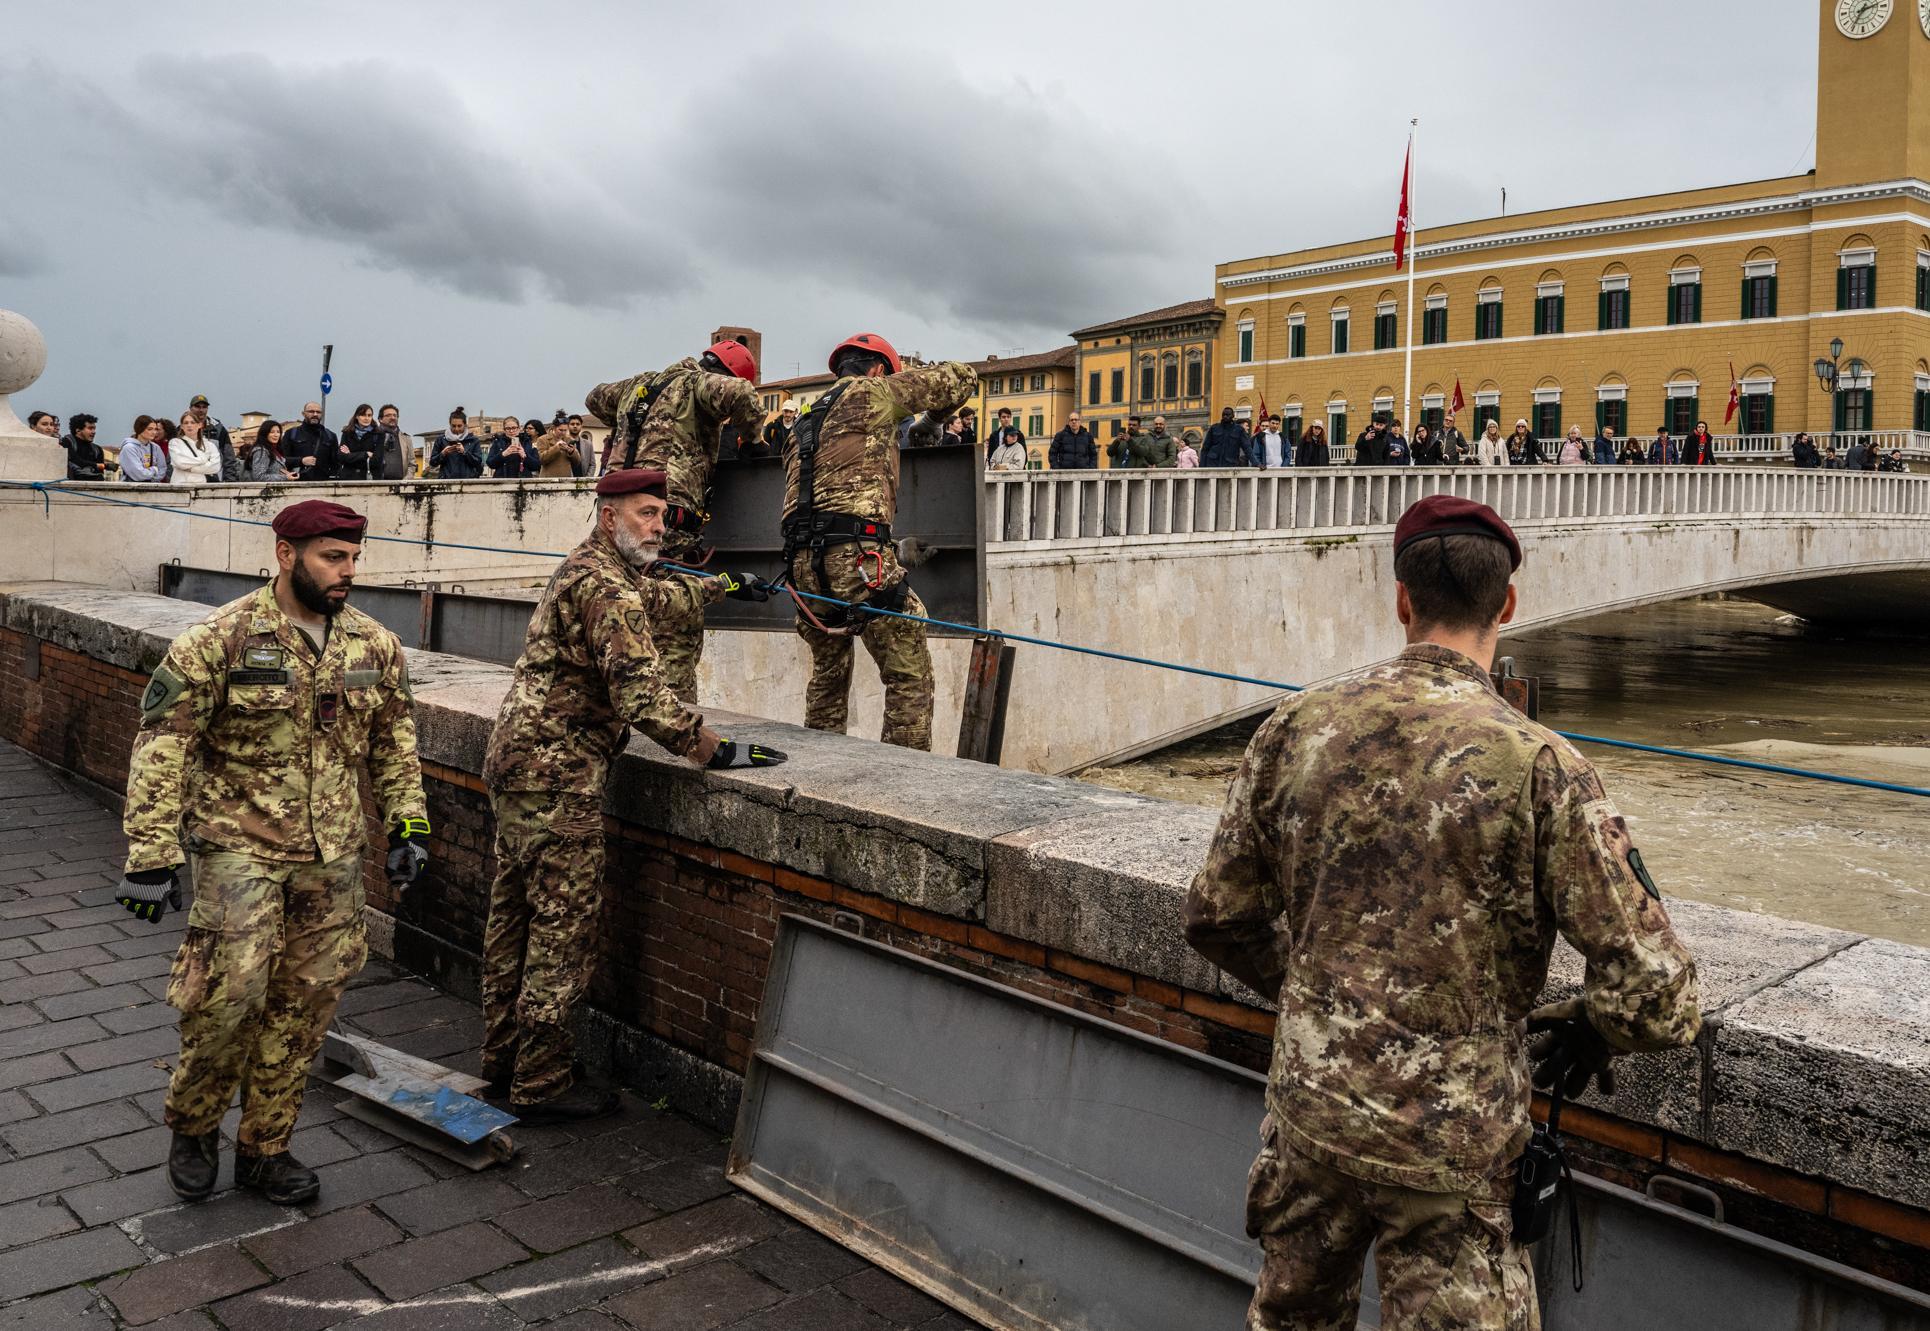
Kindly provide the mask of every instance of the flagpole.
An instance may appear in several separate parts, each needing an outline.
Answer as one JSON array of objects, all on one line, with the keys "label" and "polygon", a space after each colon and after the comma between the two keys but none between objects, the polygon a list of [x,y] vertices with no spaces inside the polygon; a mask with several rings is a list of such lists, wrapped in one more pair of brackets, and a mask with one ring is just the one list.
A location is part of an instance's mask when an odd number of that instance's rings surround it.
[{"label": "flagpole", "polygon": [[1408,202],[1406,252],[1408,276],[1406,302],[1407,323],[1402,419],[1411,441],[1415,424],[1412,412],[1412,376],[1415,329],[1418,321],[1414,304],[1415,268],[1418,260],[1417,231],[1415,224],[1413,152],[1418,131],[1418,118],[1411,120],[1406,187]]}]

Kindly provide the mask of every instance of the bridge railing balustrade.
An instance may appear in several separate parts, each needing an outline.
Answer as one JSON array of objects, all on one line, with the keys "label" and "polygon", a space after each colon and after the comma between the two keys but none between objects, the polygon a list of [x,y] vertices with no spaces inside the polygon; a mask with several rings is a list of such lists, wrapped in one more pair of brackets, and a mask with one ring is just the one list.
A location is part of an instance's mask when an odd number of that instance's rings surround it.
[{"label": "bridge railing balustrade", "polygon": [[1452,493],[1488,503],[1513,524],[1570,523],[1667,517],[1749,520],[1809,517],[1915,515],[1930,513],[1930,476],[1760,467],[1547,466],[1531,468],[1430,468],[1184,469],[1000,473],[986,476],[987,540],[993,544],[1073,543],[1140,538],[1157,542],[1253,539],[1277,534],[1341,535],[1393,524],[1408,505],[1429,494]]}]

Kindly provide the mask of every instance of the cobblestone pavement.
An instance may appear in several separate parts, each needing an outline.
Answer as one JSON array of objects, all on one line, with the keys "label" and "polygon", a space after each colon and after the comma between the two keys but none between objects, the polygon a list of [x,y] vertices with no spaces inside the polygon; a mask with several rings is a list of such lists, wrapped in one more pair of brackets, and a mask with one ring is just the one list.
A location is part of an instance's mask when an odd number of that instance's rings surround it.
[{"label": "cobblestone pavement", "polygon": [[[117,817],[10,746],[0,743],[0,1328],[310,1331],[352,1323],[361,1331],[489,1331],[538,1325],[562,1331],[701,1331],[732,1326],[747,1331],[970,1331],[972,1323],[733,1188],[722,1177],[725,1145],[716,1133],[626,1095],[621,1116],[576,1128],[519,1130],[526,1150],[511,1164],[475,1174],[341,1114],[335,1087],[313,1080],[291,1149],[323,1179],[317,1202],[285,1209],[231,1188],[233,1110],[223,1125],[222,1189],[206,1203],[181,1205],[166,1185],[162,1097],[177,1050],[175,1014],[161,999],[185,915],[171,912],[157,927],[134,920],[109,899],[124,850]],[[477,1009],[374,961],[343,1000],[341,1023],[411,1053],[470,1068],[481,1030]]]}]

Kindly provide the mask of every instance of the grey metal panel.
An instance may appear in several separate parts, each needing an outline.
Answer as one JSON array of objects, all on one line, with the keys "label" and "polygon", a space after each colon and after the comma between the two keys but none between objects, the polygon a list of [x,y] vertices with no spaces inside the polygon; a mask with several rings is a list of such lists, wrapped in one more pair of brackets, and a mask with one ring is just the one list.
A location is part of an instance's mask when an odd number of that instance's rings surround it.
[{"label": "grey metal panel", "polygon": [[[1260,1077],[979,978],[788,915],[781,922],[728,1168],[732,1180],[989,1326],[1017,1331],[1140,1331],[1242,1327],[1260,1253],[1243,1235],[1243,1191],[1264,1107]],[[1592,1178],[1579,1178],[1586,1289],[1577,1296],[1570,1283],[1565,1224],[1536,1250],[1537,1277],[1550,1331],[1695,1327],[1699,1331],[1895,1331],[1930,1327],[1930,1297]],[[1378,1324],[1371,1267],[1363,1284],[1362,1325]]]},{"label": "grey metal panel", "polygon": [[1140,1037],[1013,991],[789,916],[780,931],[730,1164],[732,1178],[993,1327],[1140,1331],[1241,1325],[1260,1255],[1243,1232],[1242,1181],[1256,1149],[1263,1083],[1250,1072]]},{"label": "grey metal panel", "polygon": [[[931,617],[974,626],[983,624],[983,560],[980,526],[984,455],[977,446],[962,445],[902,450],[895,536],[914,536],[939,550],[929,562],[912,571],[911,580]],[[785,468],[778,458],[722,461],[714,472],[712,515],[703,539],[717,550],[710,567],[774,578],[782,571],[781,519],[785,482]],[[763,604],[727,600],[707,610],[706,625],[712,628],[754,628],[791,631],[795,615],[789,597]]]}]

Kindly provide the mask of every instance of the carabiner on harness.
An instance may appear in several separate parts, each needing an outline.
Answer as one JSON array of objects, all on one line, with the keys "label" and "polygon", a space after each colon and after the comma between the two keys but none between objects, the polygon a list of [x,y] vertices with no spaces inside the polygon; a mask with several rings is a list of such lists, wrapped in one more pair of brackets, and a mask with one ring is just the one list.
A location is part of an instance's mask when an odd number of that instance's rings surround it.
[{"label": "carabiner on harness", "polygon": [[[855,558],[856,569],[866,588],[875,592],[883,588],[886,574],[882,547],[867,547],[860,545]],[[866,568],[867,559],[871,561],[873,571],[867,575]]]}]

